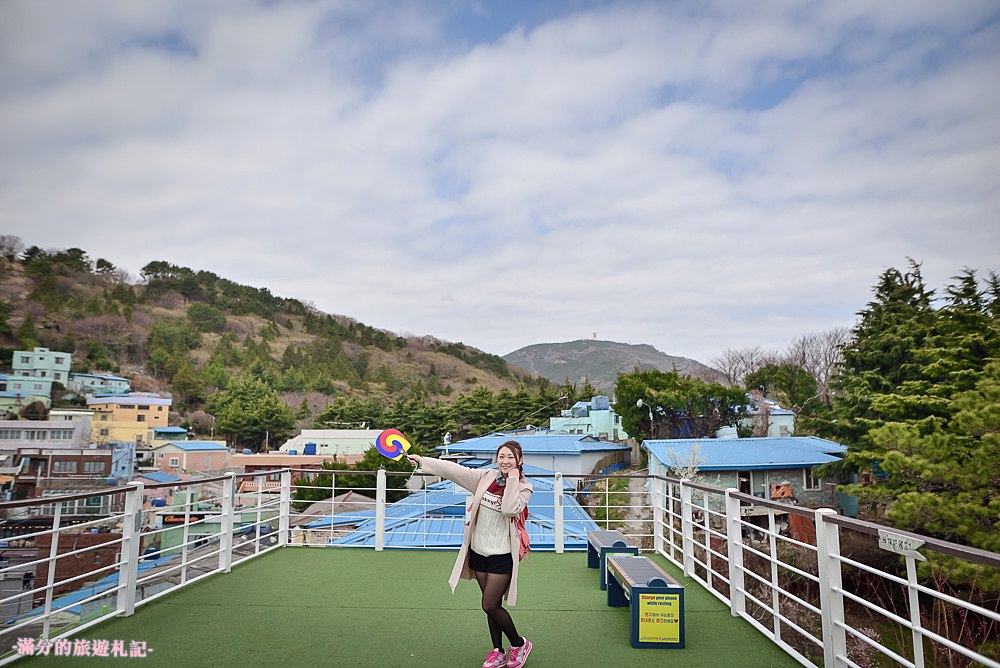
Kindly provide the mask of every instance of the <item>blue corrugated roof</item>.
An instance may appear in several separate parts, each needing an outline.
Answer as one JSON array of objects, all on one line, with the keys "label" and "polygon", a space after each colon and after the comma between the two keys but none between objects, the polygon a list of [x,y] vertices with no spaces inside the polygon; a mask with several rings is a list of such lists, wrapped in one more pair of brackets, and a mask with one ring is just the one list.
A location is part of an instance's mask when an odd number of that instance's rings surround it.
[{"label": "blue corrugated roof", "polygon": [[[386,507],[385,542],[386,547],[417,547],[457,549],[461,543],[467,493],[449,481],[441,481]],[[553,474],[545,469],[526,466],[526,474],[535,488],[529,507],[527,526],[534,550],[554,549],[554,480],[550,478],[533,478],[532,474]],[[374,546],[375,511],[372,509],[323,517],[305,525],[311,529],[327,528],[331,526],[358,525],[355,531],[330,544],[339,546]],[[562,500],[564,523],[564,544],[567,549],[584,549],[586,545],[586,532],[600,528],[572,496],[573,485],[564,481]]]},{"label": "blue corrugated roof", "polygon": [[671,452],[682,462],[689,461],[696,447],[699,470],[750,470],[796,468],[811,467],[839,460],[838,454],[846,452],[846,446],[832,441],[811,436],[727,439],[674,439],[648,440],[643,443],[644,447],[663,464],[669,466],[673,464]]},{"label": "blue corrugated roof", "polygon": [[[119,573],[113,573],[97,581],[92,584],[54,599],[51,608],[52,612],[65,612],[79,616],[82,612],[82,606],[77,603],[97,594],[117,587],[119,582]],[[155,559],[141,559],[137,568],[139,574],[172,560],[176,555]],[[12,624],[17,621],[43,613],[45,609],[43,605],[16,617],[6,620],[4,624]]]},{"label": "blue corrugated roof", "polygon": [[[630,446],[599,440],[594,437],[562,433],[545,432],[536,434],[511,434],[499,433],[468,439],[451,444],[447,448],[450,453],[469,453],[473,454],[488,453],[492,455],[507,440],[516,440],[521,446],[524,454],[542,454],[546,455],[565,454],[579,454],[583,452],[627,450]],[[445,446],[439,446],[436,450],[445,451]]]},{"label": "blue corrugated roof", "polygon": [[181,427],[171,426],[166,427],[153,427],[152,431],[159,433],[187,433],[187,430]]},{"label": "blue corrugated roof", "polygon": [[140,477],[146,478],[158,483],[175,482],[180,481],[181,478],[172,474],[161,472],[151,472],[147,473],[143,473]]},{"label": "blue corrugated roof", "polygon": [[73,372],[70,376],[79,377],[86,377],[97,378],[106,380],[123,381],[127,382],[128,379],[108,374],[97,374],[83,373]]},{"label": "blue corrugated roof", "polygon": [[176,447],[186,451],[197,451],[228,450],[226,446],[209,441],[173,441],[162,446],[163,448]]}]

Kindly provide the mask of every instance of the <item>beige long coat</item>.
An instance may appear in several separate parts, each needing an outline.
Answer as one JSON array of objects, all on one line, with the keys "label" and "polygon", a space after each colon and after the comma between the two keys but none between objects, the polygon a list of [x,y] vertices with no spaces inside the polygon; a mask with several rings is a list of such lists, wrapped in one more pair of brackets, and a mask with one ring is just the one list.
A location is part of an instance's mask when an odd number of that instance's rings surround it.
[{"label": "beige long coat", "polygon": [[[464,537],[449,582],[453,594],[460,579],[474,579],[474,573],[468,564],[471,539],[476,526],[481,499],[498,474],[497,469],[472,469],[453,462],[423,456],[420,460],[421,471],[448,479],[469,491],[473,494],[467,514],[464,530]],[[533,492],[533,487],[528,481],[519,476],[517,481],[509,479],[504,491],[501,504],[502,514],[513,519],[527,506]],[[512,578],[506,596],[508,605],[512,607],[516,605],[519,562],[519,539],[514,522],[512,520],[509,524],[509,534],[513,564]]]}]

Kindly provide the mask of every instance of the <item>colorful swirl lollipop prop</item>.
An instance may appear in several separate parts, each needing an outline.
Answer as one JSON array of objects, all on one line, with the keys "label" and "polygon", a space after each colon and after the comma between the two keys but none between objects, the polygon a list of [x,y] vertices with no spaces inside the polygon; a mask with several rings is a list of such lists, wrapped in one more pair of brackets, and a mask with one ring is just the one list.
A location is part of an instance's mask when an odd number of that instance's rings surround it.
[{"label": "colorful swirl lollipop prop", "polygon": [[404,435],[399,431],[395,429],[386,429],[380,433],[376,440],[375,444],[379,453],[391,460],[398,460],[405,456],[406,452],[410,449],[411,445]]}]

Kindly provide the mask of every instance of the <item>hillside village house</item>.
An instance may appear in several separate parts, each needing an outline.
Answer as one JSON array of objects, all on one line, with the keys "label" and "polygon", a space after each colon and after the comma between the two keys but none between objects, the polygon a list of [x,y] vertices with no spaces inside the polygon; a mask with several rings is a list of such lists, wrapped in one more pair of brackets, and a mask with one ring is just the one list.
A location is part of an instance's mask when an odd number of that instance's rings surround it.
[{"label": "hillside village house", "polygon": [[794,435],[795,429],[795,412],[788,409],[781,408],[777,401],[763,397],[747,394],[751,415],[740,421],[741,426],[752,430],[755,435],[763,436],[765,431],[767,437],[782,437]]},{"label": "hillside village house", "polygon": [[363,455],[368,448],[373,447],[377,438],[382,430],[376,429],[303,429],[301,433],[280,446],[279,451],[283,453],[292,454],[319,455],[336,455],[341,458],[351,455]]},{"label": "hillside village house", "polygon": [[765,498],[773,498],[778,485],[783,495],[788,492],[801,505],[834,507],[836,500],[835,485],[814,477],[812,471],[819,465],[839,460],[846,450],[846,445],[812,436],[788,436],[784,437],[646,440],[641,447],[649,452],[649,472],[651,476],[677,477],[672,470],[678,467],[696,468],[699,482],[721,488],[735,488],[742,492]]},{"label": "hillside village house", "polygon": [[14,351],[12,359],[12,367],[14,376],[21,376],[47,378],[51,381],[56,381],[66,385],[69,375],[71,363],[71,355],[65,352],[51,351],[47,348],[41,347],[35,347],[33,351]]},{"label": "hillside village house", "polygon": [[621,418],[611,407],[610,402],[607,396],[598,395],[593,397],[590,401],[578,401],[570,409],[561,411],[561,416],[550,418],[550,430],[569,433],[589,435],[606,440],[619,441],[624,441],[628,439],[628,434],[622,429]]},{"label": "hillside village house", "polygon": [[[274,471],[284,468],[292,468],[292,480],[299,478],[311,479],[321,471],[324,463],[334,461],[334,455],[317,455],[291,454],[283,452],[270,453],[232,454],[229,461],[230,470],[240,473],[254,473],[266,471]],[[238,493],[253,493],[262,487],[264,492],[276,492],[280,490],[281,473],[272,473],[265,476],[239,479]],[[355,463],[361,459],[362,455],[337,456],[336,461],[339,465],[347,466]]]},{"label": "hillside village house", "polygon": [[229,467],[230,449],[223,443],[212,441],[179,441],[165,444],[155,449],[154,454],[154,461],[157,470],[164,473],[176,474],[195,472],[213,474],[224,473]]},{"label": "hillside village house", "polygon": [[532,433],[497,433],[461,441],[445,446],[440,446],[436,449],[447,454],[468,454],[492,459],[500,445],[509,440],[516,440],[522,447],[525,464],[562,473],[567,476],[587,476],[612,464],[628,462],[631,447],[602,440],[593,437],[539,430]]},{"label": "hillside village house", "polygon": [[70,372],[66,386],[67,390],[78,394],[89,395],[100,394],[104,395],[125,394],[130,392],[130,383],[127,379],[108,374],[94,374]]},{"label": "hillside village house", "polygon": [[45,407],[49,407],[51,403],[51,389],[53,380],[49,378],[23,375],[10,375],[0,374],[0,406],[4,411],[19,414],[23,408],[36,401],[41,402]]},{"label": "hillside village house", "polygon": [[143,443],[149,439],[149,430],[154,427],[167,427],[172,399],[148,393],[130,393],[125,395],[103,396],[95,396],[87,399],[87,406],[94,411],[94,441],[131,441],[137,443]]}]

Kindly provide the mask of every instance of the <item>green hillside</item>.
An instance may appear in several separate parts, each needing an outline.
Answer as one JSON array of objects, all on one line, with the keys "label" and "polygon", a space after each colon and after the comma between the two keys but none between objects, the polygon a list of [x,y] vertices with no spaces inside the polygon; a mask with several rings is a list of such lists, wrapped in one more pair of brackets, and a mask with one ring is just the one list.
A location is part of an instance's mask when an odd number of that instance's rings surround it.
[{"label": "green hillside", "polygon": [[[170,393],[174,399],[173,423],[186,422],[200,428],[204,409],[215,407],[237,379],[251,378],[278,395],[297,416],[299,426],[311,427],[336,407],[340,416],[346,406],[449,405],[475,390],[483,401],[496,401],[497,396],[538,396],[537,401],[559,396],[549,382],[508,366],[502,358],[459,343],[427,337],[403,338],[344,316],[323,313],[299,300],[274,295],[266,288],[242,285],[213,274],[156,260],[146,264],[137,280],[104,258],[93,260],[81,248],[53,251],[32,247],[0,258],[0,366],[9,369],[12,351],[40,345],[72,354],[74,371],[93,373],[109,372],[128,378],[136,390]],[[476,424],[458,416],[456,428]],[[540,405],[535,401],[522,401],[520,407]]]}]

